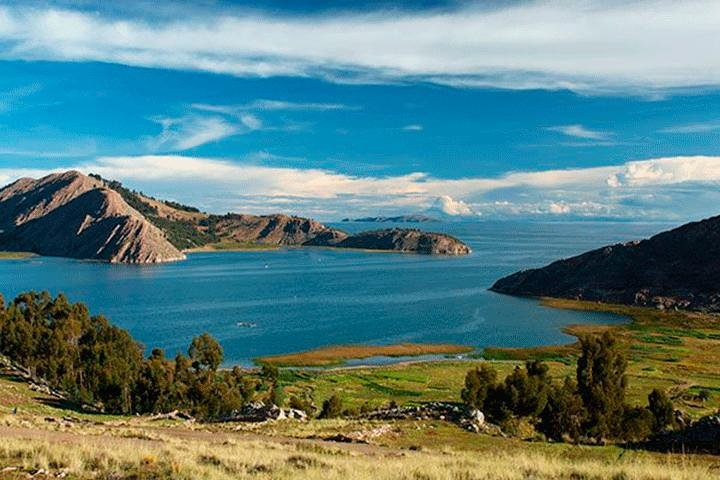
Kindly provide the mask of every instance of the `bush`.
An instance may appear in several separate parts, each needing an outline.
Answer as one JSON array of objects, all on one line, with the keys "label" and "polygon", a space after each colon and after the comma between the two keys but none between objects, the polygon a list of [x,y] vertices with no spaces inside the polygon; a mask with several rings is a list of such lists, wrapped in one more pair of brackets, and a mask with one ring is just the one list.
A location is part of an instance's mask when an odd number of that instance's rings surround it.
[{"label": "bush", "polygon": [[340,397],[335,394],[328,399],[323,402],[322,409],[320,414],[318,418],[325,419],[337,418],[337,417],[341,416],[343,408],[342,401]]},{"label": "bush", "polygon": [[577,385],[575,381],[567,377],[561,386],[554,386],[549,390],[547,404],[540,416],[540,423],[537,429],[549,438],[556,441],[576,441],[580,438],[582,431],[582,426],[585,420],[585,412],[582,400],[577,391]]},{"label": "bush", "polygon": [[653,415],[647,408],[641,407],[625,407],[622,418],[622,439],[626,441],[635,442],[643,440],[649,436],[653,429],[654,419]]}]

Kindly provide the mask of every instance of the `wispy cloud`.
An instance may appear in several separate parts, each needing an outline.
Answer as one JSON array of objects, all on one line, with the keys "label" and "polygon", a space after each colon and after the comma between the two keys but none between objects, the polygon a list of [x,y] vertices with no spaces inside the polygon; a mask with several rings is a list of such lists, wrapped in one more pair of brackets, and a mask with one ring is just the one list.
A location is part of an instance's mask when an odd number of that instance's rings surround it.
[{"label": "wispy cloud", "polygon": [[[440,206],[451,212],[469,212],[486,216],[555,216],[592,218],[597,217],[656,219],[685,219],[717,214],[715,207],[720,201],[720,157],[670,157],[628,162],[624,164],[580,169],[516,172],[496,177],[439,178],[420,172],[391,176],[355,176],[327,169],[303,169],[198,157],[167,155],[161,156],[108,157],[66,166],[120,180],[137,188],[196,204],[211,211],[223,212],[231,210],[264,213],[278,210],[296,214],[338,218],[357,213],[386,213],[415,212]],[[10,180],[28,172],[0,168],[0,179]]]},{"label": "wispy cloud", "polygon": [[413,132],[421,131],[425,128],[422,125],[418,124],[410,124],[402,127],[403,132],[404,131],[408,131]]},{"label": "wispy cloud", "polygon": [[172,152],[188,150],[208,143],[218,141],[227,137],[254,130],[260,125],[258,120],[254,116],[250,116],[240,123],[231,123],[220,117],[212,117],[193,115],[189,115],[177,118],[163,117],[157,117],[150,119],[162,126],[161,134],[146,139],[147,146],[153,151],[165,151]]},{"label": "wispy cloud", "polygon": [[664,128],[657,132],[672,134],[686,134],[705,133],[717,131],[720,131],[720,120],[696,123],[680,125]]},{"label": "wispy cloud", "polygon": [[602,2],[537,0],[529,2],[513,2],[492,8],[462,3],[451,10],[340,12],[294,16],[255,11],[250,13],[219,7],[213,12],[189,16],[168,12],[150,21],[136,16],[48,7],[15,5],[0,7],[0,57],[8,59],[111,62],[142,67],[194,70],[242,76],[313,76],[333,81],[366,83],[427,81],[459,87],[483,87],[565,89],[593,92],[655,92],[675,88],[720,86],[720,58],[710,44],[715,37],[720,16],[720,3],[714,0]]},{"label": "wispy cloud", "polygon": [[29,84],[4,91],[0,91],[0,113],[8,112],[12,107],[23,99],[37,92],[41,89],[41,85],[37,83]]},{"label": "wispy cloud", "polygon": [[612,137],[612,133],[603,131],[589,129],[579,124],[572,124],[568,125],[563,125],[547,127],[544,130],[560,133],[566,136],[583,139],[603,141],[607,140]]}]

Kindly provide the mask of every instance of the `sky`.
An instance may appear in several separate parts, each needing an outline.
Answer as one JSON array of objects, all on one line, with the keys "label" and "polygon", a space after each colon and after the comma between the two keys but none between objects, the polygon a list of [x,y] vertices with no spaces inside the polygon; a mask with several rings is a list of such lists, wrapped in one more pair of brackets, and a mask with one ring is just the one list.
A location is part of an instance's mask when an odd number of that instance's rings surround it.
[{"label": "sky", "polygon": [[463,219],[686,221],[720,214],[720,57],[714,47],[720,22],[720,3],[714,0],[648,1],[358,1],[153,2],[32,1],[0,2],[0,184],[68,169],[100,174],[153,196],[192,204],[210,212],[291,213],[330,221],[353,216],[431,213]]}]

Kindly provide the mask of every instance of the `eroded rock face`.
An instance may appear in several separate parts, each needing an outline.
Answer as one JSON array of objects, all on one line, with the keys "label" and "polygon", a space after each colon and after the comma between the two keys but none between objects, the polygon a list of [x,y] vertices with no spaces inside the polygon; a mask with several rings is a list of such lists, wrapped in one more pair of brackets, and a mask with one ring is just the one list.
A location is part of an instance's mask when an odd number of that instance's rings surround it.
[{"label": "eroded rock face", "polygon": [[56,256],[107,261],[113,263],[158,263],[184,259],[184,255],[168,242],[162,232],[126,203],[118,193],[105,187],[97,180],[74,171],[50,175],[39,180],[21,179],[0,191],[0,248],[7,250],[29,251],[42,255]]},{"label": "eroded rock face", "polygon": [[373,250],[383,250],[435,255],[448,255],[455,256],[469,254],[471,251],[469,247],[459,240],[449,235],[438,233],[425,232],[417,229],[406,229],[395,228],[391,229],[364,232],[348,237],[333,246],[341,248],[353,248]]},{"label": "eroded rock face", "polygon": [[662,308],[680,308],[720,312],[720,216],[698,222],[690,223],[669,231],[658,234],[646,240],[608,246],[571,258],[558,261],[542,268],[520,271],[497,281],[491,289],[501,293],[526,296],[543,296],[629,304]]}]

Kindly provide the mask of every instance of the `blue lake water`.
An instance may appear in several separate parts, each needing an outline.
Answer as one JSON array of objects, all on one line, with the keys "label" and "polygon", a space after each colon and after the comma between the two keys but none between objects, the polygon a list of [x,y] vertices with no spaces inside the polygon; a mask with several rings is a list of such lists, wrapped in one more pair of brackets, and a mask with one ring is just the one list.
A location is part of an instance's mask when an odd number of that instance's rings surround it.
[{"label": "blue lake water", "polygon": [[[560,331],[564,324],[619,321],[623,319],[599,313],[563,311],[543,307],[534,300],[515,298],[490,292],[486,289],[497,279],[516,270],[540,265],[607,244],[642,238],[665,229],[668,225],[617,223],[541,223],[481,222],[423,224],[422,228],[451,233],[468,243],[474,251],[470,256],[454,258],[310,248],[282,249],[275,251],[207,253],[191,254],[186,262],[146,266],[113,265],[49,257],[0,261],[0,292],[8,299],[26,290],[48,290],[54,294],[64,292],[70,300],[86,302],[94,315],[101,312],[148,347],[163,347],[169,356],[186,349],[193,336],[206,331],[215,336],[224,347],[226,364],[251,364],[254,357],[304,350],[330,344],[364,343],[385,344],[404,342],[452,342],[480,347],[491,346],[516,347],[562,343],[571,339]],[[347,231],[379,228],[378,224],[338,224]],[[254,325],[250,328],[238,326],[239,321]]]}]

